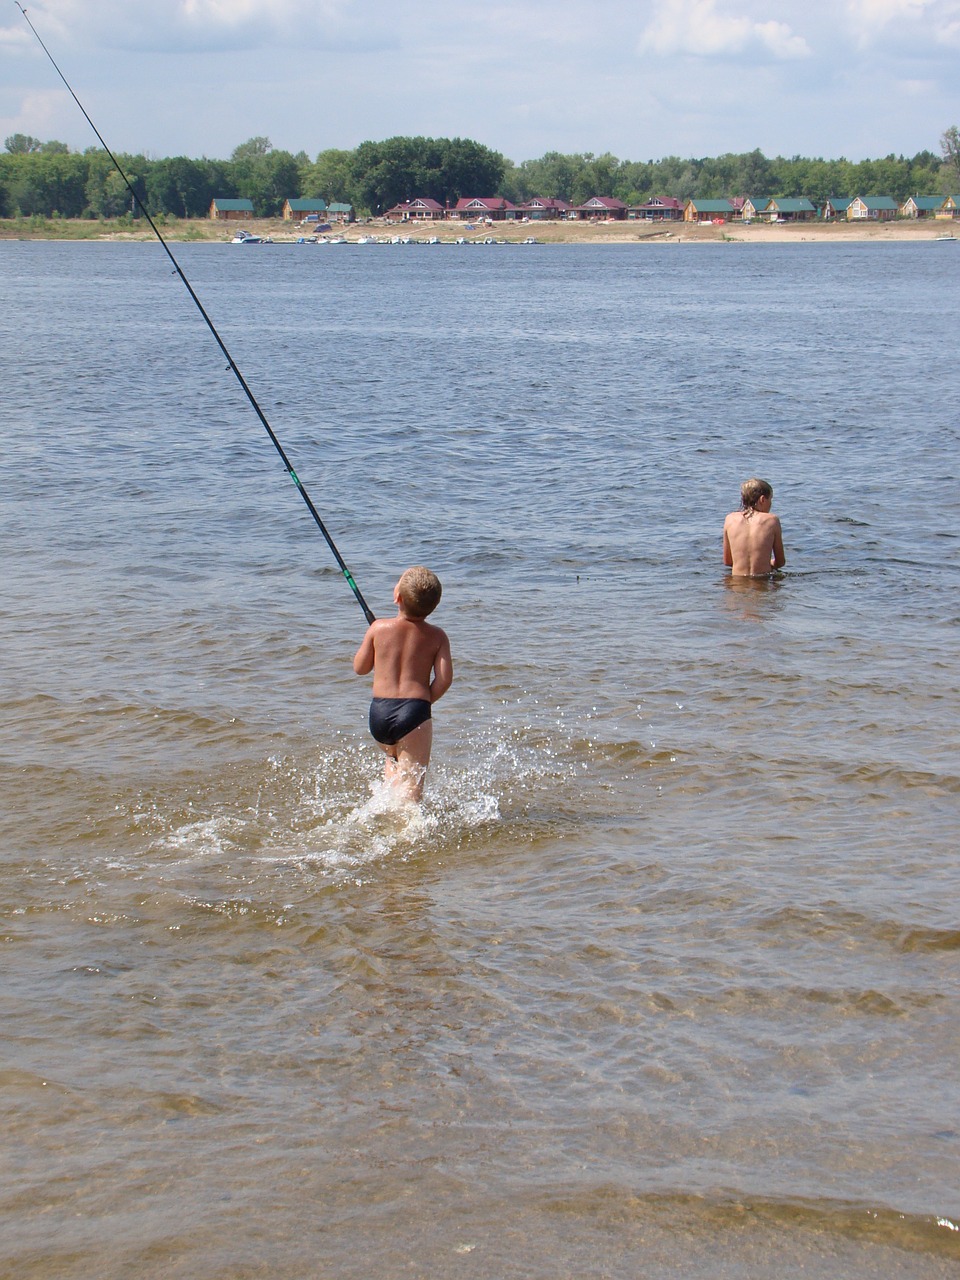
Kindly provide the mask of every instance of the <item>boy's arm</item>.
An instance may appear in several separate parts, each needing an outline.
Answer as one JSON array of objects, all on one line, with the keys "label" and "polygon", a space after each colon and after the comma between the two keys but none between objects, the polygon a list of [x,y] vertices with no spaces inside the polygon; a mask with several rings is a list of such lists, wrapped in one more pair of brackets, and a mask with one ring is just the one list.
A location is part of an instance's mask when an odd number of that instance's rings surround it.
[{"label": "boy's arm", "polygon": [[783,546],[781,525],[778,517],[774,517],[775,523],[772,563],[773,567],[778,569],[785,565],[786,560]]},{"label": "boy's arm", "polygon": [[733,557],[728,534],[728,521],[725,519],[723,531],[723,564],[731,568],[733,564]]},{"label": "boy's arm", "polygon": [[353,659],[353,670],[358,675],[367,675],[373,670],[375,657],[373,632],[375,623],[370,625]]},{"label": "boy's arm", "polygon": [[449,688],[453,680],[453,667],[449,640],[445,633],[444,634],[433,663],[434,677],[430,685],[431,703],[438,701]]}]

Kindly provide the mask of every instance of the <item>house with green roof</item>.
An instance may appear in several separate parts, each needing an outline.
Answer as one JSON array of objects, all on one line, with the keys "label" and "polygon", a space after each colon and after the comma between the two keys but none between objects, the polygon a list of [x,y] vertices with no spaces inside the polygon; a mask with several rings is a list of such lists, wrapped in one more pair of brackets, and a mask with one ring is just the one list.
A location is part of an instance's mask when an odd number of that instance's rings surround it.
[{"label": "house with green roof", "polygon": [[727,220],[734,214],[734,207],[731,201],[726,199],[689,199],[684,203],[683,221],[693,222]]},{"label": "house with green roof", "polygon": [[751,221],[760,217],[764,208],[768,203],[768,197],[755,197],[745,196],[743,200],[741,208],[741,219],[747,222]]},{"label": "house with green roof", "polygon": [[331,202],[327,208],[326,213],[327,220],[331,222],[337,222],[343,224],[354,222],[354,212],[353,207],[350,203],[335,202]]},{"label": "house with green roof", "polygon": [[877,196],[862,196],[858,195],[852,199],[846,212],[847,221],[868,220],[890,220],[896,217],[898,213],[898,207],[891,197]]},{"label": "house with green roof", "polygon": [[841,198],[833,197],[826,200],[823,207],[823,216],[826,219],[839,218],[846,218],[849,207],[852,202],[850,198]]},{"label": "house with green roof", "polygon": [[252,217],[254,213],[253,204],[249,199],[234,199],[214,198],[211,203],[208,216],[212,219],[231,220],[239,220]]},{"label": "house with green roof", "polygon": [[960,218],[960,195],[948,195],[944,199],[940,208],[934,215],[939,218]]},{"label": "house with green roof", "polygon": [[816,208],[807,198],[789,198],[778,197],[768,200],[761,213],[762,218],[772,221],[805,221],[814,219],[816,215]]},{"label": "house with green roof", "polygon": [[318,197],[312,198],[287,198],[284,202],[282,210],[282,218],[287,221],[295,219],[301,221],[307,218],[318,220],[325,216],[327,212],[327,204],[325,200]]},{"label": "house with green roof", "polygon": [[934,216],[944,203],[943,195],[933,196],[910,196],[899,208],[900,216],[910,218],[929,218]]}]

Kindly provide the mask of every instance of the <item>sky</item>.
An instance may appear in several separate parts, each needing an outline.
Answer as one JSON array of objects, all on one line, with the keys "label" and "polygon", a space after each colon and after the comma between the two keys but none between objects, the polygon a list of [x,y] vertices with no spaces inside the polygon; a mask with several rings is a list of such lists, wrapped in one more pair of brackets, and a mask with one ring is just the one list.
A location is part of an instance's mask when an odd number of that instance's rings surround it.
[{"label": "sky", "polygon": [[[766,155],[861,159],[939,150],[943,130],[960,122],[960,0],[656,0],[270,0],[23,0],[34,26],[112,151],[225,159],[248,138],[266,136],[277,149],[309,154],[399,135],[471,138],[517,163],[551,152],[612,154],[621,160],[704,157],[759,149]],[[3,0],[0,9],[0,140],[18,132],[80,150],[97,142],[13,0]]]}]

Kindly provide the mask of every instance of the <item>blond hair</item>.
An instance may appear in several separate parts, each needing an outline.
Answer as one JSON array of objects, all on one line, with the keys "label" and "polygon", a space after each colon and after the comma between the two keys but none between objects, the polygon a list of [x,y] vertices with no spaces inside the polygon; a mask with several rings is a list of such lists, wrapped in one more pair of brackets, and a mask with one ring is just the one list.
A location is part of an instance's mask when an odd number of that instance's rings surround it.
[{"label": "blond hair", "polygon": [[750,478],[741,485],[741,506],[744,511],[755,509],[759,500],[764,497],[772,499],[773,493],[772,487],[767,481],[756,478]]},{"label": "blond hair", "polygon": [[437,576],[431,571],[423,566],[415,566],[405,570],[398,583],[398,592],[405,610],[410,616],[420,619],[426,618],[439,604],[442,592],[442,586]]}]

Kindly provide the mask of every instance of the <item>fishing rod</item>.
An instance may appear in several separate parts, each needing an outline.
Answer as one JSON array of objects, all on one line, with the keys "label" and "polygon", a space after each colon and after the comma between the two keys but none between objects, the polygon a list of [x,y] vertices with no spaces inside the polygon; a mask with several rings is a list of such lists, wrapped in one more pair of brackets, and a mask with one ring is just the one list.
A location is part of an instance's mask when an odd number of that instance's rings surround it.
[{"label": "fishing rod", "polygon": [[214,324],[161,233],[114,155],[40,36],[19,0],[14,1],[40,46],[93,131],[164,250],[227,361],[229,370],[233,372],[249,402],[277,451],[284,465],[326,542],[365,616],[368,623],[373,623],[375,617],[364,598],[306,489],[295,471],[274,431]]}]

